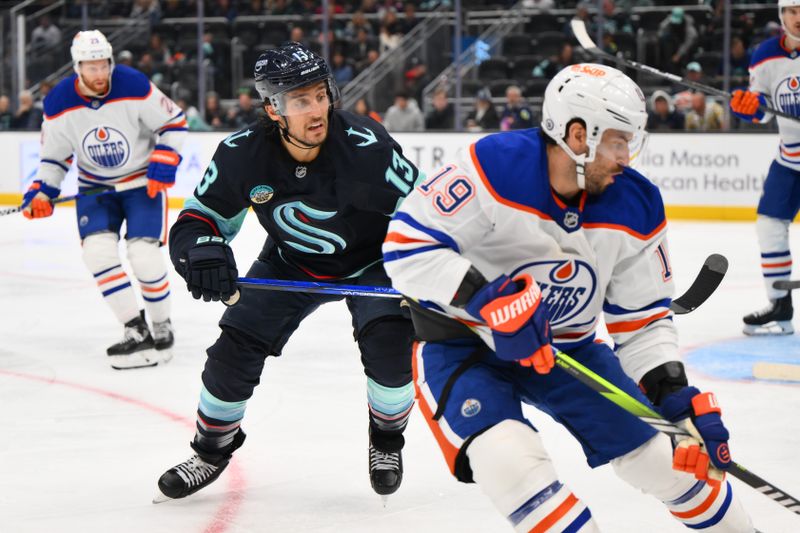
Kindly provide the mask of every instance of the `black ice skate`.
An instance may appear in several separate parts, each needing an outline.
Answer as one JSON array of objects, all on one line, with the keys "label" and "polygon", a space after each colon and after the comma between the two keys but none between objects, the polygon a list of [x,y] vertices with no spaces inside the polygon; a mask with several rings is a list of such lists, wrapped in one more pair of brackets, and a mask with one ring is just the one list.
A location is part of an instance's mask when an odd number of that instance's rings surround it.
[{"label": "black ice skate", "polygon": [[370,443],[369,450],[369,467],[370,479],[373,490],[383,498],[385,504],[388,495],[395,493],[401,485],[403,473],[402,454],[400,450],[392,452],[386,452],[379,450]]},{"label": "black ice skate", "polygon": [[159,322],[153,322],[153,334],[155,349],[158,350],[165,350],[171,348],[174,343],[174,334],[170,319],[166,319],[165,321]]},{"label": "black ice skate", "polygon": [[791,292],[785,296],[776,300],[772,300],[768,306],[763,309],[750,314],[743,317],[744,326],[743,332],[748,335],[786,335],[793,334],[794,330],[792,325],[793,309],[791,297]]},{"label": "black ice skate", "polygon": [[131,320],[125,324],[123,340],[107,348],[107,355],[111,357],[111,366],[115,369],[131,369],[155,366],[162,360],[161,356],[156,352],[153,337],[142,315]]},{"label": "black ice skate", "polygon": [[183,498],[196,492],[215,481],[228,465],[234,451],[242,445],[246,436],[240,428],[230,445],[224,449],[211,454],[201,449],[193,442],[191,446],[196,453],[187,460],[166,471],[158,480],[158,486],[160,493],[154,497],[153,503],[161,503],[173,499]]}]

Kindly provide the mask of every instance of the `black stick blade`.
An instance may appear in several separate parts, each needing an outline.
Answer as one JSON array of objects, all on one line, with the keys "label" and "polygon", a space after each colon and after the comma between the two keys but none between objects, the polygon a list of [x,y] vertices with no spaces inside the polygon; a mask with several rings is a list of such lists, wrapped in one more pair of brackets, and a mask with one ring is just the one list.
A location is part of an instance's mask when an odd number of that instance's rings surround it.
[{"label": "black stick blade", "polygon": [[800,288],[800,280],[778,280],[773,283],[773,288],[779,290],[788,290],[790,291],[795,289]]},{"label": "black stick blade", "polygon": [[680,315],[690,313],[706,301],[717,288],[726,274],[728,267],[728,262],[726,258],[719,254],[712,254],[706,259],[702,268],[696,279],[685,293],[671,302],[670,307],[673,312]]}]

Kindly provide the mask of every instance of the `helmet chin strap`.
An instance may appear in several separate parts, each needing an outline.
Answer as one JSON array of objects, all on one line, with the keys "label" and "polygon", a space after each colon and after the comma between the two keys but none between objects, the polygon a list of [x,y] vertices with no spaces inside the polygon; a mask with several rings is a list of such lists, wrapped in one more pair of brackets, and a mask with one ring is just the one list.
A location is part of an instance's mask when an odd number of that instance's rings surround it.
[{"label": "helmet chin strap", "polygon": [[281,124],[279,121],[279,128],[281,132],[283,139],[288,143],[301,149],[310,150],[320,147],[322,143],[314,144],[310,144],[303,141],[293,136],[289,132],[288,123],[288,119],[285,117],[280,117],[284,120]]},{"label": "helmet chin strap", "polygon": [[[586,163],[593,161],[595,152],[594,145],[591,141],[587,141],[589,148],[588,154],[587,153],[577,154],[569,147],[563,139],[557,139],[556,142],[576,164],[576,177],[577,185],[580,190],[585,190],[585,169]],[[587,155],[593,155],[589,159]]]}]

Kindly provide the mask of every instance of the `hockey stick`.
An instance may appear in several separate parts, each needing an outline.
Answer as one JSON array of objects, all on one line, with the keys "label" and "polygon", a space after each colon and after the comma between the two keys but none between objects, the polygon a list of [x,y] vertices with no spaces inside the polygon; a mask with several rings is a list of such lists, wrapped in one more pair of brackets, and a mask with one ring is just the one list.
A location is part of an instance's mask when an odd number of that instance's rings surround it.
[{"label": "hockey stick", "polygon": [[778,280],[773,283],[773,288],[779,290],[789,290],[789,291],[800,288],[800,280]]},{"label": "hockey stick", "polygon": [[[620,407],[660,432],[670,435],[691,436],[688,432],[663,418],[660,414],[562,352],[555,350],[555,363],[566,372]],[[782,506],[795,513],[800,515],[800,500],[792,496],[735,462],[732,463],[727,472],[751,487],[772,499]]]},{"label": "hockey stick", "polygon": [[752,373],[754,377],[758,379],[781,381],[789,381],[800,382],[800,364],[791,364],[767,362],[758,362],[753,365]]},{"label": "hockey stick", "polygon": [[[238,286],[252,289],[278,291],[299,292],[348,296],[362,296],[392,298],[403,298],[402,294],[390,287],[350,285],[316,282],[259,278],[238,278],[237,282]],[[720,284],[728,268],[728,260],[720,254],[712,254],[706,259],[700,272],[688,290],[682,295],[671,302],[670,309],[676,314],[680,315],[690,313],[707,300]],[[239,291],[224,304],[233,306],[239,299]]]},{"label": "hockey stick", "polygon": [[[577,19],[571,19],[570,24],[575,37],[582,48],[596,56],[614,61],[619,65],[648,73],[700,91],[709,94],[720,97],[726,100],[730,99],[732,95],[726,92],[707,85],[695,82],[674,74],[662,71],[650,66],[626,59],[620,55],[613,55],[599,48],[590,37],[583,20]],[[795,116],[767,106],[759,105],[759,110],[766,113],[770,113],[794,121],[800,121],[800,117]]]},{"label": "hockey stick", "polygon": [[[134,189],[146,186],[148,180],[145,178],[138,178],[131,181],[118,184],[111,186],[88,189],[72,196],[60,197],[51,200],[52,205],[72,201],[82,197],[95,196],[116,193]],[[21,205],[16,207],[8,208],[0,210],[0,216],[3,216],[23,211]]]}]

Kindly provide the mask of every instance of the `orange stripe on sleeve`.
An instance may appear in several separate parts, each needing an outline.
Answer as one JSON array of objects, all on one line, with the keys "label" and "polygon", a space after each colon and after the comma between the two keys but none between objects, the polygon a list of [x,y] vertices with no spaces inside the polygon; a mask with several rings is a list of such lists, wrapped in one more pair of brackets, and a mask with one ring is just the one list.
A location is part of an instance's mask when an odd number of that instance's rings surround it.
[{"label": "orange stripe on sleeve", "polygon": [[384,242],[394,242],[399,244],[420,243],[434,243],[435,241],[431,240],[427,240],[417,239],[409,237],[397,232],[391,232],[387,234]]},{"label": "orange stripe on sleeve", "polygon": [[574,494],[570,493],[566,500],[560,504],[557,508],[541,521],[532,529],[531,528],[530,533],[545,533],[565,515],[567,514],[578,501]]},{"label": "orange stripe on sleeve", "polygon": [[779,263],[762,263],[761,266],[763,268],[774,268],[788,266],[792,265],[792,260],[790,260],[785,262]]},{"label": "orange stripe on sleeve", "polygon": [[663,311],[642,319],[612,323],[606,323],[608,333],[622,333],[635,331],[644,327],[652,322],[668,315],[669,310]]}]

